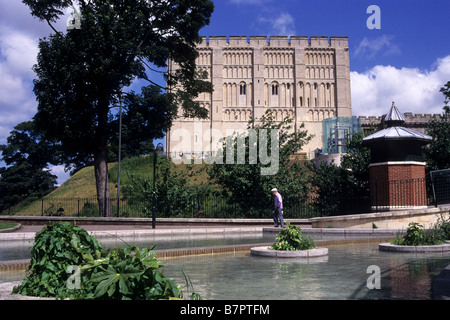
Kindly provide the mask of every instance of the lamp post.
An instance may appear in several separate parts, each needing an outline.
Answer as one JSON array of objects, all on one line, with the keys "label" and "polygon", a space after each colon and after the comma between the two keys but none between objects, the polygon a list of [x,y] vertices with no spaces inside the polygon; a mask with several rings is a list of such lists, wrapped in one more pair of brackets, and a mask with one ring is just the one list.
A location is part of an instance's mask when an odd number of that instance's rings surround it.
[{"label": "lamp post", "polygon": [[118,154],[118,177],[117,198],[117,216],[118,218],[120,214],[119,210],[120,206],[120,190],[121,162],[121,148],[122,122],[122,92],[120,92],[119,95],[120,108],[119,113],[119,133]]},{"label": "lamp post", "polygon": [[155,229],[156,211],[155,205],[156,189],[155,191],[156,183],[156,171],[157,159],[157,155],[162,154],[164,149],[163,145],[162,143],[158,143],[158,144],[153,152],[153,161],[154,159],[153,166],[153,197],[152,216],[152,228]]}]

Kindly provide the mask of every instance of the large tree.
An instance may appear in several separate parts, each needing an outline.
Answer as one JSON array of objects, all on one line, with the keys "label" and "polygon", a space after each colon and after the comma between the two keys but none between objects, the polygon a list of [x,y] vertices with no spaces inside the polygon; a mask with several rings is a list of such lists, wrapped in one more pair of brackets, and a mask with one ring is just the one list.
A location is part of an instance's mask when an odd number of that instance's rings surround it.
[{"label": "large tree", "polygon": [[[205,118],[209,112],[192,101],[200,92],[212,90],[211,84],[202,80],[205,76],[196,72],[195,60],[197,56],[196,46],[201,40],[198,34],[199,30],[208,23],[213,9],[212,0],[167,0],[163,1],[121,0],[22,0],[30,7],[32,15],[49,24],[55,32],[48,37],[40,40],[38,62],[34,69],[38,77],[33,85],[38,102],[38,111],[34,118],[37,126],[47,138],[60,142],[63,148],[66,164],[87,162],[93,158],[100,213],[104,216],[113,216],[108,184],[107,165],[108,147],[118,128],[112,109],[118,106],[119,97],[124,96],[124,121],[135,128],[138,133],[132,138],[145,141],[163,136],[177,113],[177,105],[181,105],[185,116]],[[67,31],[58,31],[53,25],[63,14],[63,9],[78,4],[79,15],[73,16],[77,23]],[[144,79],[149,85],[139,93],[123,91],[137,79]],[[162,72],[171,90],[167,91],[153,80],[154,72]],[[181,66],[168,75],[164,68],[169,58]]]},{"label": "large tree", "polygon": [[2,160],[7,165],[4,167],[0,167],[0,212],[18,203],[28,197],[40,197],[48,193],[53,190],[56,184],[56,176],[51,173],[48,169],[48,163],[58,163],[59,155],[59,145],[51,143],[43,138],[36,129],[32,121],[27,121],[16,125],[7,140],[7,144],[0,146],[0,150],[2,154]]}]

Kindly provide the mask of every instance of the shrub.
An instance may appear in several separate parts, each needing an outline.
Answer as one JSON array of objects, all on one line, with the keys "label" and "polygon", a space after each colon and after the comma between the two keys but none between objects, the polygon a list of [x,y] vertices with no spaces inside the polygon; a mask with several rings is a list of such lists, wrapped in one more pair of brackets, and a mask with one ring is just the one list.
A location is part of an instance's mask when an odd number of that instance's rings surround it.
[{"label": "shrub", "polygon": [[[34,244],[31,250],[31,259],[26,276],[21,285],[14,288],[13,293],[32,296],[63,298],[80,298],[87,294],[90,289],[83,286],[78,290],[70,290],[67,285],[67,280],[70,274],[66,273],[70,266],[79,266],[84,264],[84,255],[89,254],[100,259],[102,247],[95,237],[90,236],[84,229],[66,222],[48,225],[36,233]],[[82,279],[82,284],[87,284],[86,279]]]},{"label": "shrub", "polygon": [[403,244],[406,245],[415,246],[420,245],[424,243],[425,235],[424,229],[423,225],[420,224],[415,222],[411,222],[408,226],[406,234],[403,239]]},{"label": "shrub", "polygon": [[392,242],[393,244],[398,245],[418,246],[423,245],[437,245],[442,243],[448,238],[447,229],[450,225],[448,221],[442,221],[437,223],[434,227],[427,230],[424,229],[424,226],[416,222],[409,223],[406,233],[403,237],[398,235],[396,237]]},{"label": "shrub", "polygon": [[290,251],[297,250],[307,250],[311,249],[315,247],[315,242],[312,238],[303,236],[302,234],[303,232],[300,227],[292,225],[288,222],[286,222],[286,227],[281,229],[281,231],[277,234],[276,238],[276,242],[271,246],[271,249],[276,250],[286,250]]},{"label": "shrub", "polygon": [[102,259],[96,259],[90,256],[86,257],[88,263],[81,268],[82,273],[87,271],[92,270],[89,282],[96,289],[88,294],[88,298],[100,299],[127,300],[154,300],[176,298],[182,298],[182,287],[176,284],[173,280],[166,278],[159,269],[161,261],[156,258],[156,252],[146,248],[140,249],[135,246],[125,248],[116,248],[111,250],[107,256]]},{"label": "shrub", "polygon": [[[165,277],[161,271],[161,262],[156,256],[156,252],[149,248],[140,249],[135,246],[104,250],[95,237],[91,236],[83,229],[68,223],[59,223],[47,226],[36,234],[35,241],[31,252],[32,256],[26,277],[21,284],[13,289],[13,293],[32,296],[79,299],[97,299],[140,300],[182,298],[182,286],[177,285],[173,280]],[[78,282],[69,286],[70,280],[75,276],[69,272],[75,268],[78,272]],[[193,293],[191,298],[199,298],[198,294]]]},{"label": "shrub", "polygon": [[79,216],[84,217],[98,217],[99,215],[99,208],[97,204],[92,202],[86,201],[88,202],[85,202],[82,209],[79,214]]},{"label": "shrub", "polygon": [[450,218],[446,220],[441,215],[441,217],[437,225],[437,227],[441,230],[442,234],[443,240],[450,240]]}]

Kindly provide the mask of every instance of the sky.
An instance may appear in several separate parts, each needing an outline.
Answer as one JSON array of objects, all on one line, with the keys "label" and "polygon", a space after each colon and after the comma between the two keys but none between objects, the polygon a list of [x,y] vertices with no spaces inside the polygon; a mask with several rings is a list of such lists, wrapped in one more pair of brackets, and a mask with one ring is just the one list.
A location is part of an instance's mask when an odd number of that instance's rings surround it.
[{"label": "sky", "polygon": [[[217,0],[210,24],[200,31],[201,36],[257,36],[345,36],[349,38],[352,110],[354,116],[380,116],[388,112],[393,100],[401,112],[426,113],[442,113],[445,97],[438,91],[450,78],[450,0],[323,0],[319,1],[289,0]],[[31,16],[29,9],[19,0],[0,0],[0,144],[4,144],[14,126],[23,121],[31,120],[36,111],[37,104],[33,91],[33,81],[35,75],[31,68],[36,62],[39,39],[49,35],[52,31],[48,25]],[[61,166],[52,168],[52,172],[59,176],[59,184],[68,177]],[[65,30],[67,18],[58,22],[57,29]]]}]

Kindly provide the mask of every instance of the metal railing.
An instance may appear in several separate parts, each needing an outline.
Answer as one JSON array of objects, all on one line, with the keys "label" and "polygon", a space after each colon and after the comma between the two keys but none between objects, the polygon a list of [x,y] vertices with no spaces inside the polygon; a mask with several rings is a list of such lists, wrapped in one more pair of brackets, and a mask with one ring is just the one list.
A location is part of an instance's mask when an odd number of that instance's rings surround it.
[{"label": "metal railing", "polygon": [[[288,195],[283,195],[284,209],[284,215],[288,218],[307,218],[324,216],[366,213],[391,209],[430,206],[446,203],[450,203],[450,169],[443,179],[414,179],[386,182],[376,182],[370,188],[370,194],[352,196],[340,195],[338,199],[331,199],[327,201],[316,196],[312,196],[302,199]],[[224,218],[267,218],[272,216],[273,200],[270,196],[264,199],[236,198],[216,194],[202,195],[194,194],[174,199],[157,198],[155,206],[157,217]],[[15,206],[1,212],[2,215],[21,215],[99,217],[98,203],[96,198],[57,198],[45,197],[38,199],[28,199]],[[113,215],[123,217],[151,217],[153,203],[151,198],[124,198],[119,200],[112,197]]]}]

